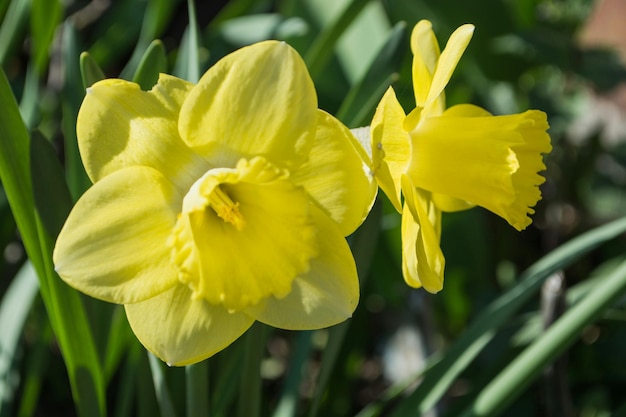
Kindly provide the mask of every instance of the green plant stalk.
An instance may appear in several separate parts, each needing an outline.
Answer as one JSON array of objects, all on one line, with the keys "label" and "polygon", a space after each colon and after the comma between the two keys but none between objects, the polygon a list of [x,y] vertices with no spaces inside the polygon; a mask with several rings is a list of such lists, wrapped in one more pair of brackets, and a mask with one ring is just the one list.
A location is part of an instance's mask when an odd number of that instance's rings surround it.
[{"label": "green plant stalk", "polygon": [[245,354],[242,368],[242,372],[239,401],[237,405],[237,416],[242,417],[259,417],[261,414],[261,382],[260,368],[266,344],[266,339],[268,335],[268,327],[259,322],[255,322],[245,335]]},{"label": "green plant stalk", "polygon": [[608,307],[626,292],[626,261],[623,261],[610,275],[599,281],[597,286],[550,327],[546,331],[543,335],[526,349],[485,387],[470,407],[464,412],[463,417],[484,416],[491,416],[496,415],[519,396],[540,373],[542,369],[557,357],[576,340],[584,327],[591,323]]},{"label": "green plant stalk", "polygon": [[185,367],[186,387],[186,412],[188,417],[209,417],[209,390],[208,373],[209,369],[208,360],[207,360]]},{"label": "green plant stalk", "polygon": [[295,350],[289,362],[289,366],[287,376],[284,381],[281,396],[273,416],[276,417],[292,417],[296,415],[297,406],[300,387],[300,383],[302,376],[302,370],[310,356],[313,349],[312,340],[313,331],[302,331],[297,333],[296,337]]},{"label": "green plant stalk", "polygon": [[193,83],[197,83],[200,78],[199,49],[199,40],[200,36],[198,28],[195,5],[193,0],[188,0],[187,2],[188,6],[189,22],[188,52],[188,68],[187,80]]}]

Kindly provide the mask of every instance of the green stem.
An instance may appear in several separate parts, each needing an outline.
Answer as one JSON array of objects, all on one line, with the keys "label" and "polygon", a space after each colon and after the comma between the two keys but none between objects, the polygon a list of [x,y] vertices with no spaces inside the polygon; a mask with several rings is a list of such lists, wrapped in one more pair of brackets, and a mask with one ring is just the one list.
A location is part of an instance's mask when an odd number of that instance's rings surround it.
[{"label": "green stem", "polygon": [[268,328],[261,323],[256,322],[248,331],[245,335],[245,355],[242,370],[240,397],[237,407],[237,415],[240,417],[259,417],[261,404],[261,382],[260,365],[265,351],[266,341],[268,334]]},{"label": "green stem", "polygon": [[208,359],[199,363],[187,366],[185,370],[186,380],[186,408],[188,417],[209,417],[209,406]]}]

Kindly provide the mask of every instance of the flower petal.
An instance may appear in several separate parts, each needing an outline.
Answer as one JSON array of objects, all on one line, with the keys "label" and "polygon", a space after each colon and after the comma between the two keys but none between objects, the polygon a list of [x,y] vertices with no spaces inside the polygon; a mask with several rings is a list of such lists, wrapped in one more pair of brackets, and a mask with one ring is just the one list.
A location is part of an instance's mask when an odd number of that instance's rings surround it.
[{"label": "flower petal", "polygon": [[146,348],[171,366],[183,366],[201,361],[224,349],[243,334],[255,321],[245,314],[237,313],[231,314],[221,306],[211,304],[201,298],[194,298],[190,289],[185,284],[180,284],[165,292],[143,302],[124,305],[128,320],[135,335]]},{"label": "flower petal", "polygon": [[[456,29],[450,37],[443,51],[440,56],[432,79],[432,83],[425,102],[424,107],[435,101],[443,91],[470,41],[474,31],[474,26],[469,24],[465,24]],[[414,88],[417,81],[414,78]]]},{"label": "flower petal", "polygon": [[317,129],[314,143],[307,161],[292,172],[291,178],[293,182],[302,186],[320,206],[325,213],[336,222],[344,236],[351,234],[365,219],[374,201],[377,190],[377,184],[363,156],[358,153],[357,149],[364,152],[360,145],[345,126],[335,118],[327,113],[319,110]]},{"label": "flower petal", "polygon": [[234,167],[241,158],[251,158],[258,155],[264,156],[274,163],[286,167],[303,162],[314,137],[317,120],[317,100],[314,87],[304,63],[295,50],[283,42],[265,41],[238,50],[223,58],[207,71],[185,101],[180,115],[179,130],[182,137],[190,147],[207,158],[213,166]]},{"label": "flower petal", "polygon": [[427,20],[422,20],[414,26],[411,36],[411,49],[413,54],[412,69],[412,75],[416,105],[422,108],[426,102],[432,81],[433,76],[440,54],[440,49],[436,38],[433,32],[431,22]]},{"label": "flower petal", "polygon": [[53,255],[56,271],[71,286],[91,296],[107,301],[121,304],[140,301],[153,296],[173,286],[177,281],[176,272],[170,264],[170,250],[166,243],[176,221],[177,210],[182,200],[175,187],[156,170],[146,167],[131,167],[116,171],[91,187],[79,200],[70,214],[58,237]]},{"label": "flower petal", "polygon": [[137,84],[117,79],[109,79],[98,82],[89,88],[79,111],[77,122],[77,132],[81,156],[87,172],[93,183],[113,172],[129,166],[142,165],[155,168],[183,189],[206,170],[206,163],[191,151],[179,137],[177,127],[178,114],[183,101],[193,84],[168,75],[161,74],[158,82],[150,92],[142,91]]},{"label": "flower petal", "polygon": [[405,173],[411,160],[411,143],[409,135],[402,127],[406,116],[395,95],[394,90],[390,87],[381,100],[376,110],[371,126],[373,162],[376,178],[380,187],[388,197],[398,212],[402,212],[402,206],[400,201],[401,185],[400,176]]},{"label": "flower petal", "polygon": [[403,272],[404,278],[408,285],[414,287],[423,286],[428,292],[436,293],[443,288],[445,259],[440,247],[441,225],[441,212],[435,207],[427,193],[422,190],[416,189],[407,176],[402,176],[402,189],[405,200],[401,227],[403,250]]},{"label": "flower petal", "polygon": [[257,305],[249,307],[245,312],[257,320],[278,328],[297,330],[316,329],[330,326],[344,321],[350,318],[357,305],[359,297],[359,286],[356,267],[348,245],[336,225],[319,210],[314,210],[314,215],[318,228],[317,238],[319,247],[319,254],[311,260],[310,270],[296,278],[293,283],[291,292],[282,298],[269,297]]}]

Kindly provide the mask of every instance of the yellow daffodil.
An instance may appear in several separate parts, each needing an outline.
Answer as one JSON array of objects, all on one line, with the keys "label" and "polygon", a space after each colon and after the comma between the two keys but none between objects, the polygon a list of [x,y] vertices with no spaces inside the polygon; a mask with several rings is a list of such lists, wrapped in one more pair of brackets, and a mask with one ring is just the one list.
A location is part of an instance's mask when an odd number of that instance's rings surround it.
[{"label": "yellow daffodil", "polygon": [[361,225],[373,202],[377,185],[364,166],[349,130],[333,117],[318,109],[313,83],[300,56],[284,42],[268,41],[240,49],[222,59],[206,72],[197,85],[163,74],[151,91],[142,91],[137,84],[121,80],[102,80],[88,89],[78,117],[77,130],[82,159],[93,185],[77,202],[59,235],[53,256],[57,272],[67,283],[90,296],[124,305],[131,328],[145,347],[171,365],[183,365],[200,361],[223,349],[246,331],[255,320],[283,329],[313,329],[333,325],[350,317],[360,296],[354,261],[344,237]]},{"label": "yellow daffodil", "polygon": [[378,107],[371,125],[372,166],[379,184],[397,210],[402,213],[403,273],[406,282],[413,287],[422,287],[433,293],[442,289],[445,260],[440,248],[441,224],[441,212],[462,210],[478,205],[498,214],[519,231],[532,223],[529,217],[541,195],[538,187],[545,179],[537,173],[545,169],[541,154],[551,150],[547,119],[543,112],[535,110],[513,115],[493,116],[480,107],[466,104],[445,108],[444,90],[475,29],[472,25],[461,26],[451,36],[445,48],[441,53],[429,21],[422,20],[414,27],[411,37],[411,48],[413,53],[412,74],[416,107],[407,116],[397,100],[393,89],[389,88]]}]

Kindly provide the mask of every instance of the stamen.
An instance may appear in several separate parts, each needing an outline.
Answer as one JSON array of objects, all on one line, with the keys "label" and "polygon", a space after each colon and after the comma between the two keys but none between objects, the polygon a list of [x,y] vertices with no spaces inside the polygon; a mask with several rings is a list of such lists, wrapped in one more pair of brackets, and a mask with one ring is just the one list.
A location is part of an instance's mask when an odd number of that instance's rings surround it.
[{"label": "stamen", "polygon": [[239,202],[235,203],[222,189],[220,186],[216,186],[209,196],[209,206],[213,209],[216,214],[226,222],[230,223],[239,231],[241,231],[245,225],[245,221],[239,210]]}]

